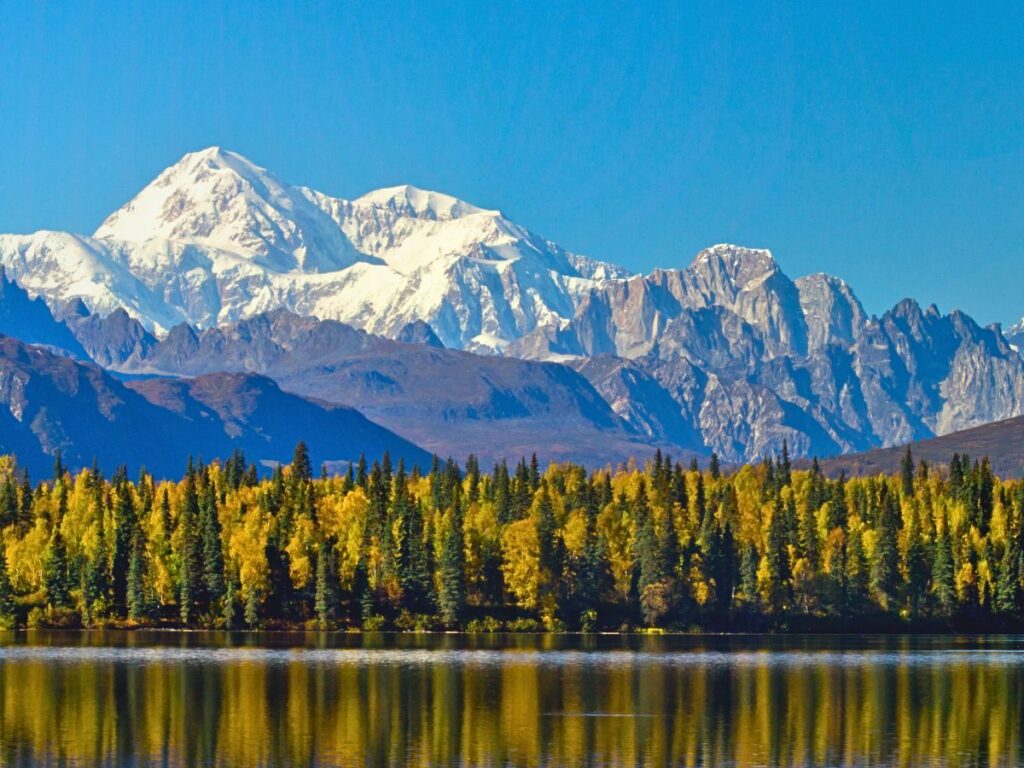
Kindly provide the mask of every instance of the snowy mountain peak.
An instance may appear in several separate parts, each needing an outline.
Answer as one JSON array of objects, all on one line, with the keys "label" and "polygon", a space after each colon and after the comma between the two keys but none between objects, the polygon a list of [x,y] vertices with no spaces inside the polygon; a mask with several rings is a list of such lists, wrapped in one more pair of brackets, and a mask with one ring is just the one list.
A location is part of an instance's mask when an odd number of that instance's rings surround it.
[{"label": "snowy mountain peak", "polygon": [[483,209],[449,195],[435,191],[423,190],[410,185],[402,185],[375,190],[366,194],[354,201],[355,206],[377,206],[387,208],[401,215],[438,221],[450,220],[481,213],[497,216],[500,212]]},{"label": "snowy mountain peak", "polygon": [[414,321],[428,322],[446,347],[484,346],[496,350],[542,324],[571,317],[582,296],[594,286],[624,274],[619,268],[572,254],[500,215],[448,195],[407,185],[377,190],[352,201],[286,183],[241,155],[215,146],[184,155],[102,223],[92,239],[58,233],[0,237],[0,260],[29,290],[45,294],[52,305],[80,298],[91,311],[108,314],[121,307],[158,334],[184,321],[203,329],[283,307],[300,315],[340,320],[370,332],[395,336]]},{"label": "snowy mountain peak", "polygon": [[269,172],[240,155],[215,146],[188,154],[166,169],[127,204],[107,218],[94,235],[100,239],[137,243],[157,239],[205,246],[242,256],[276,272],[321,272],[342,269],[359,259],[330,216],[297,189],[281,182]]}]

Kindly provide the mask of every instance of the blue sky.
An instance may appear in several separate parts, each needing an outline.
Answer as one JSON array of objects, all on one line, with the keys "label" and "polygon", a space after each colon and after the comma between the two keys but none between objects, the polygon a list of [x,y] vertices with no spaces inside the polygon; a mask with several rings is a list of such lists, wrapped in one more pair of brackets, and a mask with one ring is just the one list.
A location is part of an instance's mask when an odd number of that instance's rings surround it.
[{"label": "blue sky", "polygon": [[970,9],[968,4],[840,4],[528,3],[363,4],[8,3],[0,33],[0,232],[25,232],[45,227],[87,232],[183,152],[215,143],[242,153],[286,179],[344,197],[407,181],[493,207],[570,249],[638,269],[686,265],[699,248],[720,241],[770,248],[790,276],[824,270],[849,279],[869,310],[879,313],[905,295],[965,309],[982,322],[1014,320],[1024,313],[1024,18],[1020,4]]}]

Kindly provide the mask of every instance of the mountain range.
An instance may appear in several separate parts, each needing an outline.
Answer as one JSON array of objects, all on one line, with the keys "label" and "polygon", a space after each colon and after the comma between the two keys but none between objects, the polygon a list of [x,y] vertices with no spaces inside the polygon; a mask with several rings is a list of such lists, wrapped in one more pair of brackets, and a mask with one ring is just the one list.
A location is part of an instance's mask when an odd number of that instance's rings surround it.
[{"label": "mountain range", "polygon": [[0,332],[56,349],[125,377],[194,378],[226,373],[262,376],[303,400],[345,405],[424,449],[446,455],[516,458],[535,449],[542,457],[604,463],[662,448],[678,455],[710,455],[735,463],[777,453],[785,442],[795,456],[846,454],[923,439],[1024,414],[1024,362],[998,326],[981,327],[965,314],[906,299],[879,317],[869,315],[845,281],[822,273],[791,280],[767,250],[719,244],[700,252],[688,265],[641,275],[570,252],[503,216],[444,194],[403,186],[377,190],[350,201],[286,183],[238,154],[213,148],[185,155],[101,224],[92,237],[58,232],[0,236],[0,263],[26,296],[4,281],[0,304],[29,307],[19,327],[0,306]]},{"label": "mountain range", "polygon": [[36,477],[47,475],[59,450],[65,464],[77,469],[97,461],[109,471],[122,464],[134,473],[144,467],[162,478],[180,474],[187,457],[226,458],[238,448],[251,460],[266,466],[289,461],[297,441],[307,441],[313,460],[327,462],[357,461],[360,453],[377,456],[384,452],[422,466],[430,459],[425,451],[370,421],[352,408],[308,400],[281,390],[273,381],[257,375],[220,373],[189,379],[152,379],[121,382],[95,364],[83,363],[38,346],[0,335],[0,453],[11,453]]}]

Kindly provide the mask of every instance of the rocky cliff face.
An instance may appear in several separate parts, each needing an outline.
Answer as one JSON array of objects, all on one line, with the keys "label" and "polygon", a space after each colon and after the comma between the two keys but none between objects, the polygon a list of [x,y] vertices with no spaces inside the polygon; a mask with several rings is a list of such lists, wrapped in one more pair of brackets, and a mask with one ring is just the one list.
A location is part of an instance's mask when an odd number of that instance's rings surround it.
[{"label": "rocky cliff face", "polygon": [[683,444],[697,432],[707,448],[732,461],[749,460],[780,451],[784,440],[796,454],[831,455],[925,438],[1024,413],[1024,364],[996,327],[982,328],[960,311],[943,316],[934,306],[923,309],[913,300],[904,300],[880,318],[868,317],[851,288],[840,279],[821,274],[790,281],[768,252],[717,245],[701,253],[685,270],[662,270],[595,288],[584,298],[572,319],[537,329],[511,345],[507,352],[533,358],[604,355],[619,360],[620,372],[611,376],[608,364],[577,366],[622,414],[638,412],[652,393],[629,395],[620,380],[638,369],[652,377],[678,406],[677,419],[660,419],[653,435]]}]

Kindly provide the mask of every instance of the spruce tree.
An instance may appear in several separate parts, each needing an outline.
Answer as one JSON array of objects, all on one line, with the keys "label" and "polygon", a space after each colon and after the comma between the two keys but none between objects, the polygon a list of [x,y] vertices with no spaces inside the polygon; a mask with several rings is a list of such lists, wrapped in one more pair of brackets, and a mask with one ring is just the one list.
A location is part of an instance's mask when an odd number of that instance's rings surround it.
[{"label": "spruce tree", "polygon": [[844,531],[837,527],[833,529],[829,537],[825,560],[825,565],[827,573],[826,594],[826,604],[829,611],[839,617],[846,617],[849,608],[848,601],[847,566],[847,539]]},{"label": "spruce tree", "polygon": [[311,462],[307,446],[304,441],[299,441],[295,447],[291,467],[291,472],[293,480],[297,482],[303,482],[311,480],[313,475]]},{"label": "spruce tree", "polygon": [[144,579],[145,575],[144,546],[141,534],[135,537],[131,549],[127,578],[127,600],[128,618],[133,621],[140,621],[148,616],[148,607],[146,597]]},{"label": "spruce tree", "polygon": [[438,602],[442,621],[446,627],[457,627],[461,619],[465,600],[465,563],[463,521],[460,501],[457,493],[448,514],[448,523],[445,532],[438,565],[439,580]]},{"label": "spruce tree", "polygon": [[665,575],[661,556],[661,552],[654,525],[646,491],[646,483],[641,476],[632,507],[635,524],[635,548],[634,557],[638,571],[638,589],[641,594],[645,588],[662,580]]},{"label": "spruce tree", "polygon": [[927,549],[922,537],[916,509],[911,518],[907,531],[906,565],[907,581],[907,595],[911,613],[916,616],[922,612],[928,591],[931,570],[929,566]]},{"label": "spruce tree", "polygon": [[754,545],[748,544],[743,549],[740,562],[740,592],[744,604],[748,611],[756,611],[760,602],[758,590],[757,579],[760,558]]},{"label": "spruce tree", "polygon": [[712,452],[709,464],[709,474],[713,480],[718,480],[721,474],[720,463],[718,455],[716,452]]},{"label": "spruce tree", "polygon": [[539,563],[541,571],[550,583],[555,583],[561,577],[562,569],[562,558],[561,543],[558,537],[556,521],[547,483],[542,480],[539,488],[537,502],[538,516],[536,524],[539,548]]},{"label": "spruce tree", "polygon": [[13,629],[16,622],[16,608],[14,591],[9,576],[6,553],[6,547],[0,539],[0,629]]},{"label": "spruce tree", "polygon": [[412,613],[421,613],[431,611],[431,579],[429,559],[426,549],[422,508],[409,497],[403,465],[400,463],[394,486],[395,515],[398,522],[398,572],[403,606]]},{"label": "spruce tree", "polygon": [[331,627],[335,619],[335,615],[337,598],[335,586],[335,572],[332,549],[326,541],[321,540],[318,548],[315,593],[315,609],[317,616],[319,628],[323,630]]},{"label": "spruce tree", "polygon": [[894,495],[888,491],[887,485],[883,481],[879,494],[879,513],[876,528],[876,538],[871,567],[871,585],[882,607],[894,611],[900,590],[901,580],[899,569],[899,556],[897,540],[898,501]]},{"label": "spruce tree", "polygon": [[768,567],[770,596],[769,605],[773,613],[780,614],[786,612],[792,600],[791,566],[787,542],[787,523],[781,499],[777,495],[768,531],[766,553]]},{"label": "spruce tree", "polygon": [[225,582],[224,577],[224,562],[221,537],[221,527],[217,507],[216,495],[212,482],[205,478],[203,485],[203,493],[200,508],[200,533],[202,540],[202,553],[203,581],[207,599],[211,607],[217,605],[224,595]]},{"label": "spruce tree", "polygon": [[907,445],[904,455],[901,461],[901,476],[902,492],[904,497],[912,497],[914,492],[913,482],[914,480],[914,471],[915,467],[913,459],[910,445]]},{"label": "spruce tree", "polygon": [[19,514],[19,508],[17,490],[12,477],[7,474],[0,483],[0,530],[18,522]]},{"label": "spruce tree", "polygon": [[846,567],[847,603],[854,614],[866,610],[869,599],[870,577],[870,570],[865,550],[862,536],[860,531],[855,530],[850,533],[846,554]]},{"label": "spruce tree", "polygon": [[126,479],[119,479],[115,492],[114,523],[114,545],[111,570],[114,609],[119,617],[125,617],[128,612],[128,586],[129,570],[133,544],[136,538],[138,524],[136,518],[130,486]]},{"label": "spruce tree", "polygon": [[957,604],[957,595],[955,581],[955,567],[950,537],[947,524],[940,527],[936,542],[932,573],[933,588],[941,613],[948,616],[955,612]]},{"label": "spruce tree", "polygon": [[198,617],[199,601],[201,596],[203,576],[198,526],[198,519],[200,514],[195,472],[190,463],[189,470],[186,476],[182,508],[179,517],[179,526],[181,546],[180,564],[179,605],[181,621],[186,625],[192,625]]},{"label": "spruce tree", "polygon": [[88,623],[92,623],[104,614],[109,590],[109,582],[107,564],[107,551],[102,530],[95,555],[87,559],[82,573],[83,619]]},{"label": "spruce tree", "polygon": [[1021,606],[1021,568],[1022,562],[1020,542],[1018,536],[1010,534],[1008,538],[1000,563],[996,594],[996,607],[1000,612],[1012,614]]},{"label": "spruce tree", "polygon": [[236,611],[237,591],[234,578],[229,577],[226,581],[224,595],[222,603],[222,618],[225,630],[230,631],[236,629]]},{"label": "spruce tree", "polygon": [[250,629],[254,629],[258,627],[260,623],[259,609],[260,605],[259,594],[255,588],[250,587],[246,595],[244,611],[244,620],[246,624]]},{"label": "spruce tree", "polygon": [[44,552],[42,568],[42,581],[48,605],[54,608],[62,609],[70,607],[70,587],[67,552],[65,542],[59,526],[55,526],[48,544]]}]

